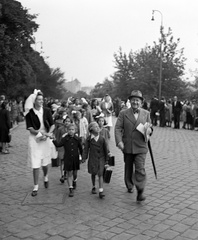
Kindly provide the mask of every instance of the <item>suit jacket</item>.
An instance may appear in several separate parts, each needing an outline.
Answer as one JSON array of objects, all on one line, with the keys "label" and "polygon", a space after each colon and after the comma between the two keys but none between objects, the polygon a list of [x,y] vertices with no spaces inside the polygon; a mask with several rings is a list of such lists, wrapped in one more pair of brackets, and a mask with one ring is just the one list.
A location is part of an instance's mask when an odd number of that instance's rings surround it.
[{"label": "suit jacket", "polygon": [[131,108],[130,108],[120,112],[115,127],[115,137],[116,145],[118,145],[118,143],[122,141],[124,144],[124,148],[123,152],[126,153],[134,154],[143,153],[147,153],[148,151],[148,147],[143,134],[139,132],[136,128],[140,123],[144,124],[147,122],[151,122],[150,118],[150,114],[147,110],[140,108],[138,119],[136,120]]},{"label": "suit jacket", "polygon": [[182,110],[182,105],[180,101],[177,101],[175,106],[175,102],[172,103],[172,108],[173,114],[180,114]]}]

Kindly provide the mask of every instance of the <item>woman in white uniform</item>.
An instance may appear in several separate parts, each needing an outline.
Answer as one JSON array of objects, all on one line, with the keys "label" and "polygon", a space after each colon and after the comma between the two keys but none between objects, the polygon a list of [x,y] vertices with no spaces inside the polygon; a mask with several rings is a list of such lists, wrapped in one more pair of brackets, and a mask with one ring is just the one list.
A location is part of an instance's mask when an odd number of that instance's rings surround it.
[{"label": "woman in white uniform", "polygon": [[[28,143],[28,159],[33,169],[33,173],[34,187],[32,192],[32,196],[36,196],[38,191],[39,170],[42,165],[44,177],[44,185],[47,189],[49,185],[48,176],[48,165],[51,161],[51,156],[52,142],[50,138],[54,129],[54,125],[52,115],[50,109],[46,108],[43,108],[43,94],[39,90],[35,90],[33,94],[30,95],[26,101],[25,110],[29,110],[25,118],[26,120],[26,126],[30,133]],[[31,104],[32,104],[32,108],[30,109]]]}]

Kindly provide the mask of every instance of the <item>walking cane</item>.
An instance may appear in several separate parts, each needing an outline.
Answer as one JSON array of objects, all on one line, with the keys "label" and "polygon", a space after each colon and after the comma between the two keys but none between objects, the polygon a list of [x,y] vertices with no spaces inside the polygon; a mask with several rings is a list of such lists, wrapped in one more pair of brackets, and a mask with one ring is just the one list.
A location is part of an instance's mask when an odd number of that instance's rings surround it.
[{"label": "walking cane", "polygon": [[157,174],[155,164],[152,150],[151,145],[151,143],[149,139],[148,142],[148,147],[150,154],[152,163],[155,176],[156,180],[157,178]]}]

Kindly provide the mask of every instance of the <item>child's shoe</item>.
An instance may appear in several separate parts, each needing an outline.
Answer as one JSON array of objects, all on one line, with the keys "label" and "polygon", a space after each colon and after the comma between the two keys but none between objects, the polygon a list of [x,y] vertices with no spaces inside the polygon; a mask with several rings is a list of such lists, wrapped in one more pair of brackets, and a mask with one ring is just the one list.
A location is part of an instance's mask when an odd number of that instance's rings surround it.
[{"label": "child's shoe", "polygon": [[91,194],[96,194],[97,192],[96,193],[96,189],[97,188],[93,187],[91,192],[93,193]]},{"label": "child's shoe", "polygon": [[64,173],[64,180],[67,180],[66,170]]},{"label": "child's shoe", "polygon": [[76,189],[77,183],[76,185],[76,181],[73,181],[73,189]]},{"label": "child's shoe", "polygon": [[74,195],[73,188],[69,188],[69,197],[73,197]]},{"label": "child's shoe", "polygon": [[105,197],[105,194],[102,192],[104,191],[100,192],[99,193],[99,198],[101,198],[101,199]]},{"label": "child's shoe", "polygon": [[64,183],[64,179],[65,180],[63,175],[60,179],[60,182],[63,183]]}]

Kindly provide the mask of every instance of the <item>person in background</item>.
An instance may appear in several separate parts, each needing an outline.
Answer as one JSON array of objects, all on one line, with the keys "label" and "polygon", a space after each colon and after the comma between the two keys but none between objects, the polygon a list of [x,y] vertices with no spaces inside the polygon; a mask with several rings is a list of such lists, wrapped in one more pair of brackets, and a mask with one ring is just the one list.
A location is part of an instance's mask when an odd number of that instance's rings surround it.
[{"label": "person in background", "polygon": [[90,173],[91,174],[92,190],[91,189],[92,194],[96,194],[96,186],[95,184],[96,180],[96,176],[98,176],[99,182],[99,198],[104,198],[105,196],[104,192],[103,191],[103,176],[104,168],[108,163],[108,151],[106,142],[104,138],[99,134],[100,130],[99,126],[98,126],[97,122],[92,122],[91,124],[90,122],[88,129],[90,133],[90,135],[87,139],[85,145],[85,147],[83,151],[82,162],[85,162],[87,158],[88,160],[88,173]]},{"label": "person in background", "polygon": [[[64,119],[63,124],[63,126],[59,127],[55,135],[55,140],[56,138],[57,142],[60,142],[63,137],[68,133],[68,128],[72,122],[72,121],[68,116]],[[64,169],[63,168],[64,158],[64,147],[59,147],[58,150],[58,156],[60,168],[61,175],[60,182],[63,183],[64,183],[64,182],[67,178],[65,169]],[[64,170],[64,171],[64,175],[63,172],[63,171]]]},{"label": "person in background", "polygon": [[69,189],[69,197],[73,197],[74,196],[74,192],[73,189],[76,189],[77,173],[77,172],[80,168],[80,160],[79,155],[82,156],[82,147],[80,139],[75,133],[75,126],[72,122],[68,127],[68,134],[60,140],[60,142],[53,140],[53,144],[54,143],[56,147],[64,147],[64,168],[66,172],[68,185]]},{"label": "person in background", "polygon": [[92,99],[91,104],[91,112],[94,120],[96,120],[96,118],[102,111],[99,105],[99,103],[97,99]]},{"label": "person in background", "polygon": [[[129,97],[131,108],[124,110],[120,112],[115,125],[115,138],[116,146],[123,152],[124,156],[125,169],[124,170],[124,176],[125,184],[129,193],[133,193],[134,185],[136,186],[137,192],[137,201],[144,201],[146,198],[143,193],[145,189],[146,181],[146,176],[145,165],[146,155],[148,151],[148,146],[147,144],[149,136],[152,134],[152,130],[150,116],[150,112],[141,108],[142,103],[143,99],[142,93],[138,90],[134,90]],[[135,171],[133,170],[135,165]]]},{"label": "person in background", "polygon": [[194,130],[195,126],[196,111],[197,111],[196,99],[193,99],[192,101],[191,108],[192,122],[191,130]]},{"label": "person in background", "polygon": [[9,154],[9,150],[6,147],[6,143],[8,143],[10,141],[9,136],[10,134],[11,124],[9,112],[6,108],[6,106],[7,104],[6,101],[2,102],[0,110],[0,139],[1,147],[0,149],[2,154]]},{"label": "person in background", "polygon": [[88,103],[83,103],[82,108],[84,111],[83,110],[84,114],[84,118],[85,116],[88,122],[88,124],[92,122],[94,120],[92,114],[90,106],[89,107]]},{"label": "person in background", "polygon": [[166,112],[166,101],[164,97],[161,97],[161,99],[159,103],[159,112],[160,116],[159,114],[160,123],[160,127],[165,127],[166,125],[166,118],[165,120]]},{"label": "person in background", "polygon": [[100,105],[103,114],[104,114],[105,119],[107,123],[107,127],[110,132],[110,129],[113,125],[112,120],[113,104],[111,100],[111,96],[110,98],[109,94],[106,94],[104,98],[104,101],[101,102],[101,107]]},{"label": "person in background", "polygon": [[76,132],[78,136],[81,140],[82,145],[84,146],[86,138],[87,138],[88,134],[88,122],[86,118],[87,117],[84,117],[85,110],[83,109],[79,110],[81,111],[76,111],[74,114],[73,120],[75,125],[75,132]]},{"label": "person in background", "polygon": [[99,126],[100,130],[100,135],[105,138],[107,144],[108,154],[110,153],[109,145],[110,135],[109,130],[105,127],[106,123],[105,125],[105,119],[103,114],[101,113],[97,118],[97,122]]},{"label": "person in background", "polygon": [[156,96],[154,96],[151,101],[150,104],[150,112],[151,122],[153,126],[157,126],[157,116],[156,112],[157,114],[159,107],[159,101]]},{"label": "person in background", "polygon": [[166,120],[166,126],[171,127],[172,121],[172,104],[170,99],[169,99],[166,104],[166,113],[165,114],[166,118],[165,116]]},{"label": "person in background", "polygon": [[39,187],[38,183],[39,179],[39,170],[41,166],[43,171],[44,179],[44,187],[47,188],[49,187],[48,170],[48,165],[51,161],[51,150],[53,145],[50,138],[51,138],[54,130],[54,124],[51,112],[49,108],[43,108],[43,93],[39,90],[34,90],[34,93],[29,96],[26,100],[25,107],[26,112],[28,112],[25,117],[27,130],[29,130],[28,149],[28,159],[31,164],[33,171],[34,189],[33,187],[32,196],[34,197],[37,195]]},{"label": "person in background", "polygon": [[174,96],[173,102],[172,105],[173,117],[174,123],[174,127],[175,129],[179,129],[180,127],[180,115],[182,111],[182,105],[180,101],[179,102],[177,96]]},{"label": "person in background", "polygon": [[182,128],[185,129],[186,129],[187,119],[187,110],[188,100],[185,100],[182,106],[182,118],[183,124]]}]

